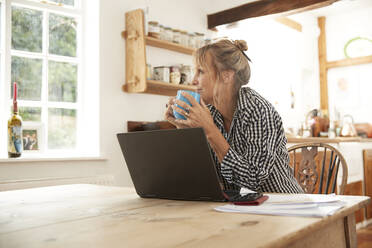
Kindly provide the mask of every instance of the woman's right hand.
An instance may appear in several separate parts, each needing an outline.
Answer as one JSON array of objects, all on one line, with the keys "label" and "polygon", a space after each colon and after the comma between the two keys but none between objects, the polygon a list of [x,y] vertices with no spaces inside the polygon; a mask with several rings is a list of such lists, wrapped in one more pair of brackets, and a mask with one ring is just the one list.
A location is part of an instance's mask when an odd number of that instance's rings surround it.
[{"label": "woman's right hand", "polygon": [[172,124],[178,128],[176,129],[187,128],[187,126],[182,124],[178,122],[174,116],[173,111],[173,107],[172,107],[175,103],[175,97],[171,97],[168,102],[166,111],[164,116],[166,120]]}]

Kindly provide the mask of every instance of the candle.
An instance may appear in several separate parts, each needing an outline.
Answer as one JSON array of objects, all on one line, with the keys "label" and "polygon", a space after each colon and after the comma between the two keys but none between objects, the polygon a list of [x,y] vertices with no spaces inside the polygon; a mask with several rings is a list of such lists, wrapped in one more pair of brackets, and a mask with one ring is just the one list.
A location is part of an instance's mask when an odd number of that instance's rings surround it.
[{"label": "candle", "polygon": [[13,102],[16,102],[17,100],[17,84],[15,81],[14,83],[13,92],[14,90],[13,95]]}]

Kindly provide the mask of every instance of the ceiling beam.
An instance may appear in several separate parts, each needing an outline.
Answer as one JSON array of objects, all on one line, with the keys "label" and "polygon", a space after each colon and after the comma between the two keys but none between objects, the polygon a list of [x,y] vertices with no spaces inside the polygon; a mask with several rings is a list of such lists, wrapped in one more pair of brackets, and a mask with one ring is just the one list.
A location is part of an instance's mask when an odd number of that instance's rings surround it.
[{"label": "ceiling beam", "polygon": [[207,15],[208,23],[208,28],[211,29],[215,28],[217,26],[234,22],[249,18],[281,13],[292,14],[301,12],[322,7],[329,5],[339,0],[261,0],[249,3],[233,8],[212,14]]}]

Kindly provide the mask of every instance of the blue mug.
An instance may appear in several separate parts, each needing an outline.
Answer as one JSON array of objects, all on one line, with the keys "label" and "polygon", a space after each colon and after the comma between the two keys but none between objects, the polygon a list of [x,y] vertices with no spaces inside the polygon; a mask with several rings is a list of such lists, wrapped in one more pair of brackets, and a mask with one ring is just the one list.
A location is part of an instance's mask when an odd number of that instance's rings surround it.
[{"label": "blue mug", "polygon": [[[176,99],[179,100],[186,102],[187,104],[191,106],[191,103],[183,96],[182,95],[183,92],[185,92],[194,97],[197,102],[200,103],[200,95],[199,93],[188,90],[178,90],[177,93]],[[173,113],[176,119],[181,119],[186,120],[185,116],[179,113],[174,110]],[[176,104],[176,106],[186,111],[185,109],[180,106]]]}]

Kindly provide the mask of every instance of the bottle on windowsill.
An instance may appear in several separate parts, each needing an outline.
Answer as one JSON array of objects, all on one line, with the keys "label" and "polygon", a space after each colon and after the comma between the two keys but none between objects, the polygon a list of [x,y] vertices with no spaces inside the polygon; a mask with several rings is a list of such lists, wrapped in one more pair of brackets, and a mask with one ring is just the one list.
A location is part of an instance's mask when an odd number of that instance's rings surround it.
[{"label": "bottle on windowsill", "polygon": [[22,120],[21,116],[18,115],[17,96],[17,86],[16,82],[14,82],[13,93],[13,113],[11,117],[8,121],[8,156],[9,158],[13,158],[20,157],[22,153],[23,149],[22,132]]}]

